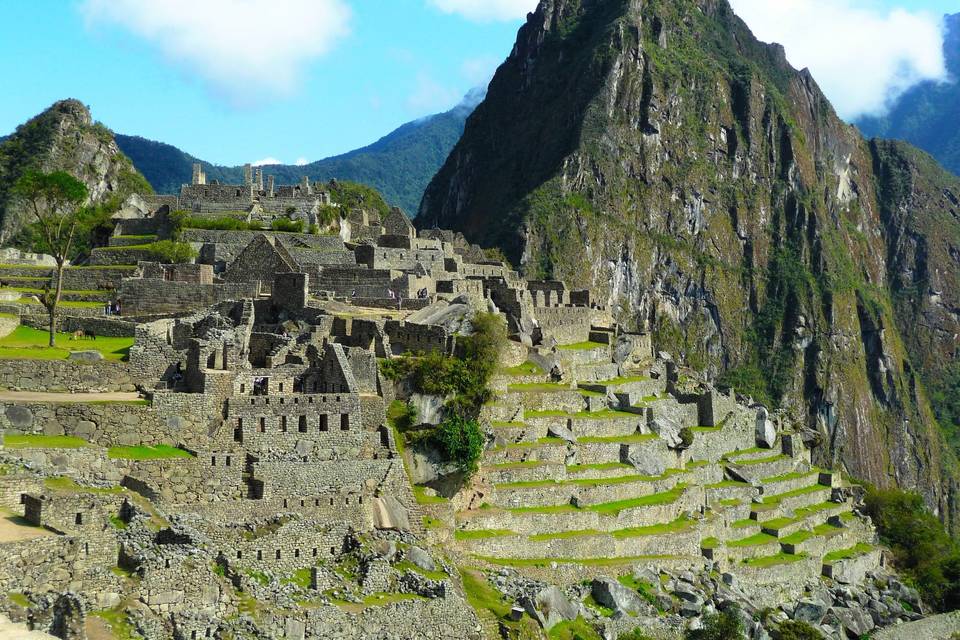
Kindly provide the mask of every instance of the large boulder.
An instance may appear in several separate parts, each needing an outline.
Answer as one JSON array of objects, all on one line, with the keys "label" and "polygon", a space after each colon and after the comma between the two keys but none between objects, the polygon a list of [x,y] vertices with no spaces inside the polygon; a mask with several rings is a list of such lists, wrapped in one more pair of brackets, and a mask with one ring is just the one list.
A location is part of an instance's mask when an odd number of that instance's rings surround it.
[{"label": "large boulder", "polygon": [[20,405],[11,405],[6,408],[4,413],[7,420],[13,428],[24,430],[29,429],[34,424],[34,417],[33,413],[28,407]]},{"label": "large boulder", "polygon": [[595,578],[591,586],[591,594],[596,602],[617,612],[630,615],[635,615],[646,609],[646,602],[633,590],[610,578]]},{"label": "large boulder", "polygon": [[623,445],[621,448],[621,461],[631,465],[635,468],[638,474],[650,476],[661,476],[667,470],[667,464],[663,456],[655,455],[651,455],[649,448],[643,446],[631,445]]},{"label": "large boulder", "polygon": [[550,586],[538,592],[532,599],[526,599],[524,605],[528,613],[539,622],[543,629],[548,631],[563,621],[576,619],[579,614],[579,607],[570,601],[558,587]]},{"label": "large boulder", "polygon": [[682,439],[680,433],[681,427],[678,423],[666,416],[662,415],[658,415],[649,422],[649,426],[652,431],[660,436],[661,439],[665,440],[669,448],[678,448],[682,443]]},{"label": "large boulder", "polygon": [[777,437],[777,431],[774,423],[770,419],[768,410],[762,406],[758,406],[756,416],[756,442],[758,446],[769,448],[773,448],[776,443]]},{"label": "large boulder", "polygon": [[421,569],[428,571],[436,571],[436,565],[431,555],[419,547],[415,546],[410,546],[406,551],[406,559]]},{"label": "large boulder", "polygon": [[373,511],[375,527],[379,529],[388,529],[410,531],[410,526],[409,517],[406,508],[393,496],[388,495],[375,498]]},{"label": "large boulder", "polygon": [[103,360],[104,358],[101,352],[94,350],[84,350],[80,351],[73,351],[68,355],[68,359],[73,361],[94,362]]},{"label": "large boulder", "polygon": [[851,636],[857,638],[865,637],[867,633],[873,630],[875,626],[873,619],[868,613],[859,608],[837,607],[832,607],[830,612],[847,632]]},{"label": "large boulder", "polygon": [[793,619],[815,625],[820,624],[827,612],[829,607],[824,603],[815,599],[801,599],[794,608],[793,615]]},{"label": "large boulder", "polygon": [[426,424],[437,425],[444,420],[444,406],[445,402],[443,396],[415,393],[410,396],[409,404],[415,408],[417,412],[417,422],[420,424]]}]

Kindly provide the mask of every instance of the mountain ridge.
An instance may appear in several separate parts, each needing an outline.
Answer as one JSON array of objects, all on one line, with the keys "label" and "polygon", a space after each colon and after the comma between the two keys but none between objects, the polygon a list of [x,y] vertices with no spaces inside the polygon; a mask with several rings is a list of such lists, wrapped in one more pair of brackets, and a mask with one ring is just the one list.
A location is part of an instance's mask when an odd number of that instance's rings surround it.
[{"label": "mountain ridge", "polygon": [[[326,181],[333,178],[362,183],[377,188],[391,204],[399,206],[412,215],[416,210],[426,184],[442,163],[462,132],[467,117],[483,96],[483,89],[474,89],[461,102],[450,110],[405,123],[372,143],[360,148],[303,165],[263,165],[264,172],[275,175],[280,183],[297,183],[303,175],[315,181]],[[185,152],[172,145],[136,136],[116,134],[117,143],[159,193],[179,193],[180,184],[190,183],[193,162],[204,165],[208,180],[217,180],[223,183],[240,183],[243,176],[243,166],[214,165]]]}]

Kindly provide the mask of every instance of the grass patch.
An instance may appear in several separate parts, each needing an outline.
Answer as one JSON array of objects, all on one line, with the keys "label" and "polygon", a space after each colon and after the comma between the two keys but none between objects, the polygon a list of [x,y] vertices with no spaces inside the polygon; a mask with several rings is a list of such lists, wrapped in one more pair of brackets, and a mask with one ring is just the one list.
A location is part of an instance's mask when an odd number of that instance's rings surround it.
[{"label": "grass patch", "polygon": [[764,507],[771,508],[777,506],[779,503],[788,498],[796,497],[818,492],[830,488],[823,485],[815,484],[779,494],[770,495],[763,499],[763,502],[754,505],[754,509],[758,511],[757,507]]},{"label": "grass patch", "polygon": [[424,528],[429,530],[440,529],[444,527],[444,525],[442,521],[436,518],[429,516],[423,516],[422,521]]},{"label": "grass patch", "polygon": [[575,530],[542,534],[531,535],[527,538],[533,542],[554,540],[567,539],[588,536],[600,535],[603,532],[593,529],[586,529],[582,530]]},{"label": "grass patch", "polygon": [[780,565],[789,564],[803,560],[808,557],[804,554],[795,554],[779,553],[771,556],[766,556],[748,559],[743,562],[743,565],[754,568],[765,568]]},{"label": "grass patch", "polygon": [[769,457],[752,459],[734,462],[737,466],[751,466],[776,462],[782,460],[788,459],[788,456],[782,454],[778,454]]},{"label": "grass patch", "polygon": [[62,492],[81,493],[90,493],[106,495],[123,493],[123,488],[119,486],[105,487],[97,487],[78,485],[74,479],[64,476],[47,478],[44,481],[44,486],[50,490]]},{"label": "grass patch", "polygon": [[[593,382],[584,382],[584,384],[603,386],[617,386],[625,384],[645,382],[651,379],[646,376],[624,376],[606,380]],[[656,396],[649,396],[652,400],[656,400]]]},{"label": "grass patch", "polygon": [[741,505],[741,500],[734,498],[727,499],[719,500],[719,504],[724,507],[733,507]]},{"label": "grass patch", "polygon": [[727,542],[727,548],[740,548],[777,543],[779,541],[776,537],[763,533],[760,533],[744,538]]},{"label": "grass patch", "polygon": [[510,448],[514,449],[521,448],[532,448],[544,446],[564,446],[568,443],[561,438],[551,437],[546,437],[531,441],[519,442],[513,443],[509,443],[506,448]]},{"label": "grass patch", "polygon": [[130,640],[136,637],[134,627],[131,623],[125,610],[121,607],[114,607],[116,608],[93,611],[89,615],[102,619],[110,629],[115,640]]},{"label": "grass patch", "polygon": [[167,445],[157,445],[155,446],[117,446],[108,448],[108,457],[112,459],[143,460],[185,458],[194,458],[193,454],[185,450]]},{"label": "grass patch", "polygon": [[648,506],[670,504],[679,499],[685,491],[686,485],[680,484],[668,491],[630,499],[588,506],[588,509],[596,512],[602,515],[608,515],[615,516],[627,509]]},{"label": "grass patch", "polygon": [[568,465],[566,468],[567,472],[574,473],[589,471],[603,471],[623,469],[633,469],[632,465],[618,462],[609,462],[607,463],[602,463],[575,465]]},{"label": "grass patch", "polygon": [[501,370],[502,375],[517,376],[542,375],[545,373],[538,365],[530,361],[527,361],[520,365],[513,367],[505,368]]},{"label": "grass patch", "polygon": [[628,436],[592,436],[579,438],[577,443],[586,444],[634,444],[656,440],[660,437],[655,434],[636,434]]},{"label": "grass patch", "polygon": [[602,636],[580,616],[576,620],[570,621],[563,621],[551,628],[547,635],[548,640],[602,640]]},{"label": "grass patch", "polygon": [[500,529],[482,529],[478,530],[457,530],[454,534],[455,539],[461,541],[477,540],[516,535],[516,533],[510,530]]},{"label": "grass patch", "polygon": [[581,342],[564,345],[558,345],[558,350],[591,350],[601,348],[609,348],[608,344],[590,341]]},{"label": "grass patch", "polygon": [[674,559],[676,556],[666,555],[648,555],[644,556],[635,556],[612,558],[603,557],[580,559],[554,558],[500,558],[481,556],[476,557],[492,565],[519,568],[545,568],[554,563],[561,565],[579,565],[595,567],[615,567],[643,562]]},{"label": "grass patch", "polygon": [[865,543],[859,543],[851,548],[834,551],[827,554],[823,557],[823,562],[827,564],[860,556],[875,550],[873,546]]},{"label": "grass patch", "polygon": [[[55,347],[49,347],[49,332],[21,325],[10,334],[0,339],[0,359],[26,359],[49,360],[66,359],[71,351],[97,350],[107,359],[115,361],[125,360],[134,341],[134,337],[99,337],[95,340],[70,340],[73,334],[58,332],[55,337]],[[89,303],[96,307],[102,306],[102,303]]]},{"label": "grass patch", "polygon": [[407,560],[403,560],[395,564],[394,568],[400,571],[411,571],[419,574],[429,579],[436,581],[442,581],[449,578],[448,574],[441,570],[427,570]]},{"label": "grass patch", "polygon": [[715,537],[709,537],[703,539],[700,545],[702,549],[715,549],[719,547],[721,543],[719,539]]},{"label": "grass patch", "polygon": [[591,609],[600,616],[608,618],[612,617],[614,613],[614,610],[599,603],[593,598],[592,594],[590,594],[583,600],[583,604],[587,607]]},{"label": "grass patch", "polygon": [[524,383],[520,384],[512,384],[508,385],[508,391],[517,392],[540,392],[553,393],[572,390],[569,385],[558,383]]},{"label": "grass patch", "polygon": [[428,495],[425,492],[426,487],[419,485],[412,485],[413,493],[418,504],[442,504],[448,502],[448,499],[438,495],[434,496]]},{"label": "grass patch", "polygon": [[7,448],[15,449],[26,448],[45,448],[74,449],[87,447],[89,443],[79,437],[60,435],[26,434],[7,434],[4,439],[4,443]]},{"label": "grass patch", "polygon": [[740,528],[750,528],[755,526],[759,526],[758,521],[748,518],[740,520],[731,523],[731,528],[739,529]]},{"label": "grass patch", "polygon": [[282,579],[280,583],[293,584],[303,589],[308,589],[311,587],[312,579],[312,570],[309,568],[301,568],[289,576]]},{"label": "grass patch", "polygon": [[12,603],[20,607],[25,609],[29,608],[33,604],[26,596],[21,593],[14,591],[8,592],[8,599]]},{"label": "grass patch", "polygon": [[672,533],[679,533],[689,529],[694,525],[694,520],[682,517],[668,523],[660,523],[652,525],[624,529],[612,532],[613,537],[619,539],[626,539],[638,537],[667,534]]}]

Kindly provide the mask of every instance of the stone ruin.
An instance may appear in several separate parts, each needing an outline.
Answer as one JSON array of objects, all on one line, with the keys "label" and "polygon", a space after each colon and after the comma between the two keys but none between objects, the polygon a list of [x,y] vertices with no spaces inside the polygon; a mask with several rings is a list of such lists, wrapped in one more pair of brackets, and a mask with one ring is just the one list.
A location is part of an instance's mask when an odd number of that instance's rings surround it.
[{"label": "stone ruin", "polygon": [[[143,638],[492,638],[527,620],[542,632],[581,617],[611,638],[640,625],[672,634],[724,600],[742,604],[752,638],[767,637],[749,614],[771,606],[780,618],[804,619],[835,639],[921,616],[921,604],[912,591],[887,574],[872,524],[860,511],[858,490],[839,473],[813,466],[810,441],[734,390],[719,390],[657,351],[648,334],[626,331],[589,291],[571,291],[560,281],[530,281],[449,231],[417,232],[401,212],[349,221],[360,239],[294,233],[185,230],[182,237],[198,249],[197,263],[168,265],[142,259],[125,237],[163,233],[165,214],[159,206],[152,216],[121,221],[110,248],[94,252],[91,266],[68,271],[71,288],[95,290],[122,302],[118,315],[74,314],[64,323],[135,338],[126,362],[6,361],[0,383],[15,393],[0,402],[0,425],[7,436],[35,435],[37,440],[0,450],[0,502],[24,521],[0,541],[0,591],[7,614],[45,630],[84,629],[120,616]],[[455,354],[477,310],[501,314],[510,334],[482,419],[487,439],[479,472],[469,484],[452,492],[443,465],[404,445],[386,415],[392,401],[418,404],[422,421],[438,420],[444,399],[420,396],[380,375],[378,360],[419,353]],[[208,185],[199,166],[172,207],[214,214],[219,206],[255,203],[265,211],[328,204],[316,185],[278,187],[248,169],[244,186]],[[508,621],[470,606],[461,576],[485,569],[484,578],[514,604]],[[38,402],[16,392],[121,392],[137,389],[144,401]],[[0,267],[0,278],[41,277],[42,266]],[[43,445],[43,438],[72,437],[69,446]],[[863,603],[843,597],[855,588]],[[18,308],[21,323],[35,322]]]}]

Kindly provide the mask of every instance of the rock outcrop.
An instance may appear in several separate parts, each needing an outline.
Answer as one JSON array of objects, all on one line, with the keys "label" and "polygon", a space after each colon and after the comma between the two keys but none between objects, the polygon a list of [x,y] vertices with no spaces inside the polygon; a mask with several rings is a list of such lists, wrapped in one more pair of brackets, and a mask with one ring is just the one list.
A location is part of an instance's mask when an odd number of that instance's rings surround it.
[{"label": "rock outcrop", "polygon": [[955,522],[953,456],[936,425],[925,390],[951,365],[959,334],[960,184],[923,154],[903,144],[864,140],[856,129],[841,122],[809,73],[789,66],[782,47],[758,42],[725,0],[642,1],[544,0],[520,30],[513,52],[496,73],[485,99],[468,121],[465,134],[425,193],[417,220],[420,227],[449,227],[484,245],[501,247],[530,276],[557,278],[595,290],[625,325],[653,331],[656,345],[771,408],[776,405],[811,438],[824,442],[821,462],[877,484],[916,488],[948,522]]},{"label": "rock outcrop", "polygon": [[88,108],[77,100],[70,99],[58,102],[20,127],[0,145],[0,244],[8,242],[18,231],[26,218],[20,204],[10,197],[10,189],[26,169],[37,169],[48,172],[60,170],[68,172],[86,185],[89,193],[88,204],[103,204],[111,201],[118,207],[129,194],[152,192],[148,184],[119,149],[110,130],[101,124],[94,122]]}]

